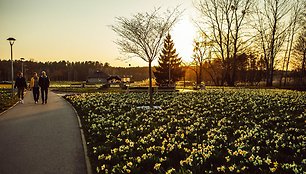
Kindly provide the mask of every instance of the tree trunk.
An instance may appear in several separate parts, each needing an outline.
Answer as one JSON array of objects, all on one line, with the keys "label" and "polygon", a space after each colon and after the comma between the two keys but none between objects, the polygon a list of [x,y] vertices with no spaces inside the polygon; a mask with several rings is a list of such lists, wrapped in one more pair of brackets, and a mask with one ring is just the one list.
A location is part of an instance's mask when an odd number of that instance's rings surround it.
[{"label": "tree trunk", "polygon": [[230,86],[235,86],[237,66],[237,60],[238,44],[237,46],[239,34],[238,31],[239,33],[239,26],[238,22],[237,13],[235,13],[236,17],[236,29],[234,41],[234,50],[233,55],[232,70],[232,74]]},{"label": "tree trunk", "polygon": [[267,67],[266,72],[266,86],[269,86],[270,78],[270,69],[271,68]]},{"label": "tree trunk", "polygon": [[288,76],[288,72],[290,60],[292,47],[293,45],[293,41],[295,33],[295,27],[294,25],[293,30],[291,37],[290,43],[288,56],[287,60],[286,65],[285,77],[284,86],[286,86]]},{"label": "tree trunk", "polygon": [[265,86],[270,87],[274,86],[273,85],[273,81],[274,71],[273,67],[270,67],[268,73],[267,85]]},{"label": "tree trunk", "polygon": [[[276,8],[274,14],[273,18],[274,20],[274,22],[272,30],[272,36],[270,44],[271,45],[270,48],[271,50],[268,52],[270,53],[269,55],[270,65],[269,70],[270,68],[269,73],[269,80],[267,84],[267,86],[271,87],[272,85],[273,87],[273,83],[274,67],[275,51],[276,51],[275,44],[276,41],[275,36],[276,38],[277,23],[278,21],[276,13],[277,15],[278,13],[278,8],[277,8]],[[277,7],[278,3],[277,0],[275,6]]]},{"label": "tree trunk", "polygon": [[232,71],[232,75],[231,80],[229,86],[235,86],[236,76],[237,67],[236,62],[237,57],[236,53],[237,51],[235,47],[234,60],[233,58]]},{"label": "tree trunk", "polygon": [[196,85],[198,85],[199,80],[198,73],[199,72],[195,71],[196,79]]},{"label": "tree trunk", "polygon": [[227,63],[226,61],[227,65],[225,73],[225,80],[228,86],[229,85],[231,84],[231,69],[228,61]]},{"label": "tree trunk", "polygon": [[235,80],[236,74],[236,61],[234,58],[232,66],[232,73],[231,71],[229,86],[233,86],[231,87],[235,86],[235,82],[236,78]]},{"label": "tree trunk", "polygon": [[221,84],[219,85],[223,86],[224,86],[224,85],[226,81],[226,69],[228,69],[224,66],[226,66],[224,62],[225,61],[223,61],[221,76]]},{"label": "tree trunk", "polygon": [[[282,81],[284,74],[285,68],[287,56],[287,53],[289,49],[289,45],[290,45],[288,42],[286,49],[283,62],[282,69],[279,82],[279,85],[282,86],[282,83],[283,79]],[[284,82],[284,87],[286,85]],[[286,82],[286,79],[285,80]]]},{"label": "tree trunk", "polygon": [[[274,63],[274,60],[273,62],[274,56],[273,58],[271,57],[270,67],[269,68],[268,73],[267,86],[269,87],[273,86],[273,82],[274,70],[274,65],[273,67]],[[272,52],[273,54],[273,51]]]},{"label": "tree trunk", "polygon": [[151,65],[152,61],[153,60],[149,59],[149,89],[150,103],[150,107],[152,110],[153,106],[153,97],[152,82],[152,71],[151,73],[152,69]]},{"label": "tree trunk", "polygon": [[202,64],[200,61],[199,70],[199,80],[198,85],[201,85],[202,81]]}]

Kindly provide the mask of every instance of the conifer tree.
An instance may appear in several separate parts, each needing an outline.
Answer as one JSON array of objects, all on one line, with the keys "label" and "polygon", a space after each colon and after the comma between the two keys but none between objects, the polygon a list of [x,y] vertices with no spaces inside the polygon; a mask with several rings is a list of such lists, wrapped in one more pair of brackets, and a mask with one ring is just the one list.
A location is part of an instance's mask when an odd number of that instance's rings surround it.
[{"label": "conifer tree", "polygon": [[159,57],[159,62],[158,60],[159,65],[154,73],[154,74],[156,78],[156,82],[158,86],[164,86],[168,85],[169,86],[173,86],[180,78],[184,76],[184,72],[182,68],[181,66],[180,68],[181,61],[182,63],[181,59],[176,52],[176,50],[174,47],[174,43],[172,39],[171,40],[171,36],[168,32],[168,34],[165,39],[164,43],[164,47]]}]

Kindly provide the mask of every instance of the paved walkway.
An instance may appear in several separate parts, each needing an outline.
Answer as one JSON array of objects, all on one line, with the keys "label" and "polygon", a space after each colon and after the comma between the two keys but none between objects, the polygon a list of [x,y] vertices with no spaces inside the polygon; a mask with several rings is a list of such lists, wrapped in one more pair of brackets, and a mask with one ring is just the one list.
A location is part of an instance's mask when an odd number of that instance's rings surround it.
[{"label": "paved walkway", "polygon": [[34,104],[31,91],[25,97],[25,104],[19,104],[4,114],[0,116],[0,174],[86,174],[86,168],[80,132],[77,119],[73,110],[68,103],[54,93],[49,92],[48,104],[42,105],[40,101],[39,104]]}]

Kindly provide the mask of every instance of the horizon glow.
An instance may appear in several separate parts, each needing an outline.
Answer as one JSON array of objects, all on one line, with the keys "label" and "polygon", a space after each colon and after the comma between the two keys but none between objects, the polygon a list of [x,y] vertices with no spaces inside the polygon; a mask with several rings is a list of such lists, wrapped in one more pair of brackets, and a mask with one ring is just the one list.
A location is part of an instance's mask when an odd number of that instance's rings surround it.
[{"label": "horizon glow", "polygon": [[[192,0],[170,0],[166,2],[159,0],[141,1],[143,0],[129,0],[129,2],[122,0],[114,2],[103,0],[93,0],[89,1],[75,0],[69,0],[65,1],[57,0],[47,0],[43,1],[37,0],[29,0],[25,1],[19,0],[0,0],[0,19],[1,23],[0,40],[0,59],[10,59],[10,48],[9,43],[5,40],[9,37],[13,37],[17,40],[13,46],[13,54],[14,60],[20,60],[20,57],[38,62],[59,61],[63,60],[72,62],[79,61],[98,61],[103,63],[108,62],[111,66],[124,67],[129,65],[134,66],[147,66],[147,62],[140,59],[135,58],[125,61],[117,59],[124,56],[120,54],[118,47],[114,42],[118,37],[109,26],[114,24],[115,17],[122,16],[129,17],[138,12],[150,12],[156,7],[162,7],[162,11],[168,9],[174,8],[179,5],[185,11],[181,19],[170,32],[174,41],[177,52],[183,60],[187,60],[192,55],[192,42],[194,38],[195,29],[192,24],[191,19],[195,9],[192,4]],[[157,59],[152,63],[157,66]]]}]

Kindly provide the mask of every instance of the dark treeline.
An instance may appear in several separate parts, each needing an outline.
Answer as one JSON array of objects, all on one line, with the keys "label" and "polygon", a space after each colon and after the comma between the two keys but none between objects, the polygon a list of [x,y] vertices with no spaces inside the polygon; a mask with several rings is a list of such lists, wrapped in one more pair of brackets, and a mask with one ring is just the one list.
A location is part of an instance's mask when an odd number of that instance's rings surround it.
[{"label": "dark treeline", "polygon": [[[265,86],[266,78],[267,80],[266,74],[266,70],[262,61],[256,59],[250,55],[243,54],[239,56],[239,60],[237,62],[236,86]],[[184,67],[185,75],[185,80],[194,82],[199,84],[203,81],[206,85],[221,86],[228,86],[228,84],[224,83],[224,79],[222,75],[222,65],[221,60],[216,59],[204,62],[201,69],[196,65],[190,65]],[[286,86],[282,85],[285,88],[304,90],[306,89],[305,84],[306,75],[300,69],[296,69],[289,72],[287,77],[288,79]],[[274,86],[279,87],[281,82],[277,81],[283,76],[281,75],[286,72],[281,70],[275,70],[274,75],[275,79],[273,82]]]},{"label": "dark treeline", "polygon": [[[45,62],[23,61],[24,71],[24,75],[28,81],[34,72],[40,73],[42,70],[46,71],[48,75],[52,81],[86,81],[87,77],[96,71],[103,71],[110,75],[118,75],[122,77],[127,76],[132,76],[132,80],[136,81],[140,81],[148,78],[148,71],[146,67],[131,67],[127,68],[123,67],[113,67],[108,63],[103,63],[91,61],[79,62],[60,61],[56,62]],[[11,61],[7,60],[0,60],[0,81],[11,81]],[[22,70],[22,61],[14,61],[14,77],[17,72]]]},{"label": "dark treeline", "polygon": [[[140,81],[148,79],[148,67],[113,67],[108,63],[103,63],[91,61],[81,62],[70,62],[66,61],[52,62],[44,62],[24,61],[24,73],[27,80],[29,81],[34,71],[39,73],[43,70],[45,70],[52,81],[86,81],[87,77],[96,71],[102,71],[110,75],[118,75],[121,77],[129,76],[132,81]],[[201,78],[199,75],[199,69],[197,65],[182,66],[185,73],[181,81],[184,81],[193,83],[198,81],[202,81],[209,85],[222,86],[222,70],[221,61],[215,59],[211,61],[207,61],[203,64]],[[242,55],[238,62],[237,81],[237,85],[263,85],[266,79],[266,72],[264,67],[260,61],[255,61],[254,57],[247,55]],[[0,81],[11,81],[11,62],[8,60],[0,60]],[[288,85],[297,87],[301,86],[301,71],[291,71],[288,75],[289,79],[290,79]],[[22,69],[22,61],[14,61],[14,78],[16,73]],[[275,71],[275,77],[281,76],[282,71]],[[154,67],[152,71],[156,71]]]}]

